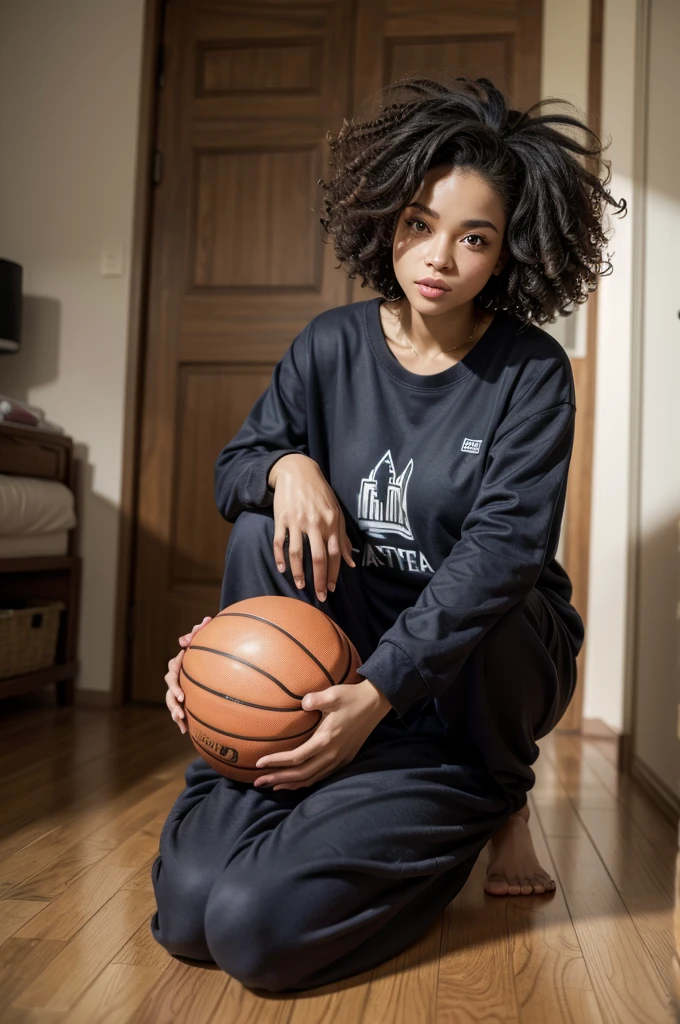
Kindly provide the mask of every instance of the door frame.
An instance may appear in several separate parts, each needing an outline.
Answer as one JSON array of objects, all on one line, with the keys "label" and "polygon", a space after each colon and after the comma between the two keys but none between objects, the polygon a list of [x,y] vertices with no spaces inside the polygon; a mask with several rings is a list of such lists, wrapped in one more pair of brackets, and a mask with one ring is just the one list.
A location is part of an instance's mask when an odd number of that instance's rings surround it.
[{"label": "door frame", "polygon": [[119,513],[119,542],[116,585],[111,706],[121,706],[129,697],[129,664],[131,649],[131,607],[133,594],[137,508],[139,445],[143,391],[143,370],[146,335],[152,229],[153,163],[157,127],[159,76],[162,72],[161,53],[164,11],[169,0],[144,0],[141,72],[130,274],[130,299],[127,337],[121,494]]},{"label": "door frame", "polygon": [[[596,290],[589,298],[586,308],[586,356],[572,360],[578,408],[577,421],[566,499],[564,559],[573,587],[572,599],[583,619],[586,631],[584,644],[577,658],[578,686],[574,697],[557,727],[558,731],[570,732],[597,731],[600,720],[584,720],[583,712],[586,681],[585,663],[586,659],[591,525],[591,503],[594,443],[595,391],[597,353],[597,317],[598,295]],[[601,131],[603,63],[604,0],[591,0],[588,45],[587,121],[595,132]],[[577,456],[580,474],[575,472]]]}]

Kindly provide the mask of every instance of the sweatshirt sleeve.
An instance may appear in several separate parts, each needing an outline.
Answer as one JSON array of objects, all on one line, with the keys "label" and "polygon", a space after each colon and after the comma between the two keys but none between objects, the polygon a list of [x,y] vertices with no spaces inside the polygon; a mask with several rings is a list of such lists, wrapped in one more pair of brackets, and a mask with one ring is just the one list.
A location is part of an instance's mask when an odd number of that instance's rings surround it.
[{"label": "sweatshirt sleeve", "polygon": [[258,399],[237,434],[221,451],[216,461],[214,471],[214,493],[217,506],[224,519],[233,523],[240,512],[247,508],[264,508],[272,505],[274,492],[267,483],[269,473],[275,462],[286,454],[295,453],[309,454],[307,430],[306,391],[307,345],[310,324],[295,339],[274,368],[270,384]]},{"label": "sweatshirt sleeve", "polygon": [[461,535],[419,596],[414,605],[404,610],[357,672],[383,692],[402,719],[415,700],[437,698],[451,685],[469,655],[500,617],[529,594],[539,576],[550,544],[556,546],[565,501],[568,470],[573,445],[575,408],[569,401],[532,413],[517,421],[517,415],[507,417],[494,436],[480,490],[461,528]]}]

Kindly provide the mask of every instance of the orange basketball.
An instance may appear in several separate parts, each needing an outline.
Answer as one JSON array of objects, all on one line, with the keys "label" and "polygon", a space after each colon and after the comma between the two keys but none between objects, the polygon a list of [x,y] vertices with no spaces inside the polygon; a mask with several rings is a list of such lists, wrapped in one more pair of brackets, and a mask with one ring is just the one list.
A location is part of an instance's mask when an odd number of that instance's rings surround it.
[{"label": "orange basketball", "polygon": [[252,782],[273,769],[256,767],[257,760],[264,755],[297,748],[311,736],[324,716],[319,710],[305,711],[300,705],[305,694],[338,684],[361,682],[355,671],[362,664],[357,651],[342,629],[320,609],[300,599],[280,596],[260,596],[237,602],[222,610],[196,634],[183,656],[180,683],[185,694],[184,707],[189,735],[198,752],[210,766],[226,777],[239,781]]}]

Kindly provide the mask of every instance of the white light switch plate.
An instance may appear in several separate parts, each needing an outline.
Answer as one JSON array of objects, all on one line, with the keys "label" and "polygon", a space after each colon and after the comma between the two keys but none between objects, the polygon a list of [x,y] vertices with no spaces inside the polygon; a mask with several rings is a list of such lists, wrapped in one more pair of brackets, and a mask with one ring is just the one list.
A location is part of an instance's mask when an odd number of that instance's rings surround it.
[{"label": "white light switch plate", "polygon": [[119,276],[123,276],[123,250],[122,243],[112,243],[104,245],[101,258],[101,275],[104,277]]}]

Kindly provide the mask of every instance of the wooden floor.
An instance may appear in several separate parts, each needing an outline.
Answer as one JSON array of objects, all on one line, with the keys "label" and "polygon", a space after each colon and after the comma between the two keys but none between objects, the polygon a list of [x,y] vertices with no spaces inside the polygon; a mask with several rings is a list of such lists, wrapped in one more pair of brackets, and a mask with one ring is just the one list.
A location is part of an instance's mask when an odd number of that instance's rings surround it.
[{"label": "wooden floor", "polygon": [[611,742],[554,734],[543,741],[531,803],[533,833],[539,856],[559,882],[555,896],[494,898],[482,892],[486,852],[481,855],[465,888],[417,944],[375,970],[294,998],[285,995],[257,996],[214,966],[189,966],[173,959],[152,939],[148,924],[155,905],[149,876],[162,824],[183,782],[183,770],[194,752],[163,709],[129,707],[113,712],[57,708],[25,698],[0,705],[0,767],[3,787],[0,818],[0,1020],[4,1023],[23,1021],[105,1022],[272,1024],[418,1024],[488,1022],[607,1024],[676,1022],[672,991],[674,877],[677,846],[675,830],[634,782],[617,774]]}]

